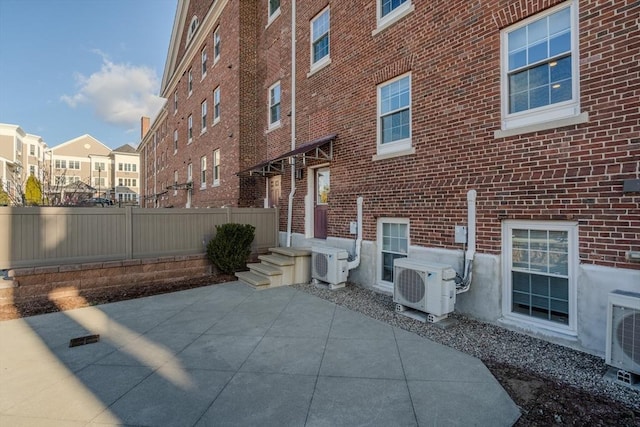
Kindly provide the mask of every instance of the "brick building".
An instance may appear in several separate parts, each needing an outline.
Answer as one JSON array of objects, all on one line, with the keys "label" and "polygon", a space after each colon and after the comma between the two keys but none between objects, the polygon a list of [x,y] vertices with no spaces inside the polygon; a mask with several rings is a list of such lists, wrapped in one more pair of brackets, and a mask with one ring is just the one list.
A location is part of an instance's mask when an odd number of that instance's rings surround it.
[{"label": "brick building", "polygon": [[[374,0],[345,2],[312,0],[301,2],[262,0],[257,2],[179,1],[162,89],[168,104],[144,136],[140,149],[145,167],[147,206],[278,205],[281,209],[281,243],[308,247],[318,241],[354,251],[350,223],[356,219],[356,197],[364,199],[362,262],[349,276],[351,281],[389,293],[393,288],[393,260],[405,256],[452,265],[462,275],[465,247],[454,239],[455,225],[467,225],[468,190],[476,190],[476,248],[471,289],[457,297],[455,310],[597,354],[604,354],[608,292],[617,289],[640,291],[640,264],[629,257],[640,250],[640,100],[640,6],[635,1],[547,0],[423,2]],[[220,91],[220,121],[201,132],[204,102],[210,124],[218,87]],[[216,40],[221,40],[219,61],[216,55]],[[189,165],[193,184],[187,186]],[[206,78],[201,76],[206,55]]]}]

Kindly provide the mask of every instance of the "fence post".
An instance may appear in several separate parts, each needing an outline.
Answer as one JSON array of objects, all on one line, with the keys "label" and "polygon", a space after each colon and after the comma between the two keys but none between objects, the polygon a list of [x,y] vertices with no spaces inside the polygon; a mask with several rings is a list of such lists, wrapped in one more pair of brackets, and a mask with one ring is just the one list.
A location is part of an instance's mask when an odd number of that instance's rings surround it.
[{"label": "fence post", "polygon": [[125,259],[133,259],[133,223],[132,225],[133,219],[132,206],[125,206]]},{"label": "fence post", "polygon": [[233,216],[232,215],[231,207],[227,207],[226,209],[226,213],[227,217],[226,218],[226,222],[229,223],[233,222],[232,219]]},{"label": "fence post", "polygon": [[274,214],[275,218],[273,222],[273,224],[275,232],[275,247],[279,247],[279,208],[275,206],[274,210]]}]

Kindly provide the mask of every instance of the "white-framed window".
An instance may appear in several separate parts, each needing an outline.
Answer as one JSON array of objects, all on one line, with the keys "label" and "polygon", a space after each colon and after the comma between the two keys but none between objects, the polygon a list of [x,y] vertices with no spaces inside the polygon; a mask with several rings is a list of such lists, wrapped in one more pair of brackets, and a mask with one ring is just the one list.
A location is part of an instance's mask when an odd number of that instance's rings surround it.
[{"label": "white-framed window", "polygon": [[192,182],[193,178],[193,168],[192,163],[189,163],[187,166],[187,182]]},{"label": "white-framed window", "polygon": [[311,69],[316,68],[321,66],[330,61],[330,10],[328,7],[311,20]]},{"label": "white-framed window", "polygon": [[175,129],[173,135],[174,153],[175,155],[178,151],[178,131],[179,130]]},{"label": "white-framed window", "polygon": [[220,87],[218,87],[214,90],[213,94],[214,106],[213,118],[213,122],[214,124],[220,121],[221,109],[220,104],[221,100]]},{"label": "white-framed window", "polygon": [[217,149],[213,151],[213,186],[217,186],[220,185],[220,151],[221,150]]},{"label": "white-framed window", "polygon": [[269,128],[273,128],[280,125],[281,111],[281,88],[279,80],[269,88]]},{"label": "white-framed window", "polygon": [[217,63],[220,57],[221,41],[220,33],[220,29],[218,26],[213,33],[214,56],[214,64]]},{"label": "white-framed window", "polygon": [[503,314],[506,318],[531,325],[536,325],[559,332],[574,334],[577,329],[576,315],[578,247],[578,227],[576,222],[562,221],[528,221],[508,220],[503,222],[502,231],[504,280],[503,293]]},{"label": "white-framed window", "polygon": [[190,23],[189,28],[187,40],[187,46],[189,42],[190,42],[194,35],[199,25],[199,21],[197,16],[194,15]]},{"label": "white-framed window", "polygon": [[501,56],[502,130],[512,129],[580,115],[579,94],[578,16],[577,2],[568,1],[507,28],[501,32]]},{"label": "white-framed window", "polygon": [[192,115],[189,115],[188,118],[188,143],[190,143],[192,142],[193,134],[193,119]]},{"label": "white-framed window", "polygon": [[29,149],[29,153],[31,156],[35,156],[35,145],[31,144],[30,143]]},{"label": "white-framed window", "polygon": [[137,187],[137,181],[134,177],[132,180],[132,185],[133,187]]},{"label": "white-framed window", "polygon": [[105,178],[103,177],[94,177],[94,186],[98,186],[103,187],[105,186]]},{"label": "white-framed window", "polygon": [[174,114],[176,114],[178,109],[178,94],[177,89],[174,93]]},{"label": "white-framed window", "polygon": [[174,172],[174,184],[173,195],[176,196],[177,194],[178,175],[178,171],[176,169]]},{"label": "white-framed window", "polygon": [[207,102],[206,100],[202,102],[201,107],[201,133],[205,132],[207,128]]},{"label": "white-framed window", "polygon": [[95,162],[94,165],[94,170],[97,171],[104,171],[106,170],[106,166],[104,162]]},{"label": "white-framed window", "polygon": [[377,28],[374,32],[374,34],[386,28],[402,18],[403,17],[414,10],[414,5],[412,4],[412,0],[376,0],[376,8]]},{"label": "white-framed window", "polygon": [[280,7],[280,0],[268,0],[268,24],[272,22],[276,17],[280,15],[281,12]]},{"label": "white-framed window", "polygon": [[29,168],[29,173],[31,176],[35,176],[36,174],[36,170],[35,165],[30,165]]},{"label": "white-framed window", "polygon": [[411,149],[411,74],[405,74],[379,85],[377,89],[378,106],[377,141],[377,150],[378,154],[386,154]]},{"label": "white-framed window", "polygon": [[202,156],[200,160],[201,172],[201,188],[206,188],[206,175],[207,165],[206,156]]},{"label": "white-framed window", "polygon": [[393,264],[395,259],[407,257],[409,248],[409,230],[410,222],[408,218],[383,218],[378,218],[377,225],[377,245],[379,249],[378,258],[378,273],[377,271],[378,286],[384,289],[393,291]]},{"label": "white-framed window", "polygon": [[68,163],[68,168],[71,169],[79,170],[80,168],[80,161],[74,160],[70,160]]},{"label": "white-framed window", "polygon": [[192,69],[189,69],[188,72],[188,96],[190,96],[192,95],[193,87],[193,76]]},{"label": "white-framed window", "polygon": [[66,160],[55,160],[55,169],[66,169]]},{"label": "white-framed window", "polygon": [[206,78],[207,70],[207,56],[206,47],[202,49],[201,54],[201,74],[203,80],[205,76]]}]

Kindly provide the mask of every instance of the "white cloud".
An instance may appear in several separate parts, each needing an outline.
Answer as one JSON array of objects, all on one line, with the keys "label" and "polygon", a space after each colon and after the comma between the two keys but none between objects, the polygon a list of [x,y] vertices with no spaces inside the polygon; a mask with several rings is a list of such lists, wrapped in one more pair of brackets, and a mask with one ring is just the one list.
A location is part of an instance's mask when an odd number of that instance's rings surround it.
[{"label": "white cloud", "polygon": [[116,64],[110,61],[105,53],[93,51],[103,57],[103,63],[101,69],[87,77],[79,73],[74,74],[74,78],[79,89],[74,95],[63,95],[60,99],[73,109],[83,104],[92,108],[97,116],[108,123],[129,129],[138,127],[141,116],[155,117],[163,103],[163,99],[156,95],[159,87],[159,80],[154,70],[144,66],[134,66],[127,64]]}]

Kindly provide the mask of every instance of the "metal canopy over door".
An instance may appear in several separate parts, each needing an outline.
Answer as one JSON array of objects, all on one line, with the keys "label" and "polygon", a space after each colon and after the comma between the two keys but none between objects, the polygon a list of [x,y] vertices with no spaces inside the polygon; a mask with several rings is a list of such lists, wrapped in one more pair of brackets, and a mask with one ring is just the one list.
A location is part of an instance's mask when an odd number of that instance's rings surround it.
[{"label": "metal canopy over door", "polygon": [[328,219],[328,209],[330,186],[330,172],[329,168],[320,168],[316,170],[315,177],[315,196],[314,219],[314,237],[317,238],[326,239],[327,235]]}]

